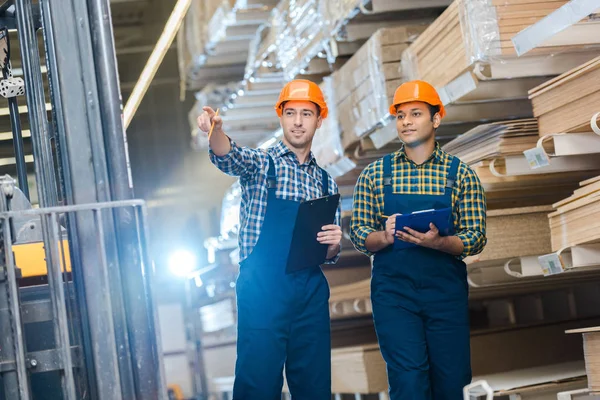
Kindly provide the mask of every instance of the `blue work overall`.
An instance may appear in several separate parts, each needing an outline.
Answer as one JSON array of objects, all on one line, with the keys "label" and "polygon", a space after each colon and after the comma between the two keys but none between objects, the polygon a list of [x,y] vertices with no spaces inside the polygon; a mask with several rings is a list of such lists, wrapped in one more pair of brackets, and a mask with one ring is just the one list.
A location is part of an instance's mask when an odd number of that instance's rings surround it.
[{"label": "blue work overall", "polygon": [[[281,400],[284,364],[288,384],[293,400],[331,400],[331,356],[329,308],[328,303],[330,293],[327,279],[318,265],[290,274],[286,274],[286,266],[294,225],[300,202],[276,198],[277,176],[273,160],[269,155],[269,166],[267,178],[268,196],[266,212],[258,241],[249,257],[242,261],[236,287],[238,314],[238,335],[233,400]],[[322,168],[323,195],[328,194],[328,175]]]},{"label": "blue work overall", "polygon": [[[447,253],[419,246],[395,250],[392,245],[375,254],[373,264],[371,290],[374,323],[382,355],[386,362],[391,400],[462,400],[462,387],[471,382],[470,353],[470,337],[468,307],[468,289],[465,263]],[[389,215],[397,213],[404,214],[427,209],[438,209],[452,207],[452,192],[456,179],[459,162],[458,158],[453,157],[451,166],[446,178],[444,193],[440,195],[406,194],[392,193],[391,155],[384,158],[384,214]]]}]

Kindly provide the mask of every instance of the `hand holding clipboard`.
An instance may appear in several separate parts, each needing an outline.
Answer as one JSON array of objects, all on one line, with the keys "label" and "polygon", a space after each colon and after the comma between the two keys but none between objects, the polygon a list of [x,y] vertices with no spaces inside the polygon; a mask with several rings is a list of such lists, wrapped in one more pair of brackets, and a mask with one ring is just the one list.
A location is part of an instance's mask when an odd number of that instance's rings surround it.
[{"label": "hand holding clipboard", "polygon": [[434,239],[438,236],[449,236],[454,234],[453,220],[451,207],[437,210],[426,210],[414,212],[410,214],[396,214],[386,223],[386,235],[389,235],[393,228],[394,238],[394,248],[399,249],[407,248],[417,246],[423,241],[427,242]]}]

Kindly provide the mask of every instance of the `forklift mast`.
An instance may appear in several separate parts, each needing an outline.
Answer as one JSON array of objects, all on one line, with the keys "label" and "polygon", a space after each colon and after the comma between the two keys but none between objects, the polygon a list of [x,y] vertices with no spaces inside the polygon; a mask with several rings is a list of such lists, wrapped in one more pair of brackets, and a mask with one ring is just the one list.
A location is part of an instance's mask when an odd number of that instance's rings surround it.
[{"label": "forklift mast", "polygon": [[[165,399],[167,395],[162,364],[156,310],[152,294],[153,266],[147,251],[146,207],[144,201],[133,199],[133,188],[122,115],[122,102],[118,78],[109,0],[0,0],[0,94],[8,100],[17,179],[7,175],[0,178],[0,400],[67,399],[136,400]],[[28,158],[25,154],[19,107],[25,96],[38,203],[32,207],[27,177]],[[13,77],[10,57],[21,59],[23,78]],[[18,40],[19,54],[11,54],[10,39]]]}]

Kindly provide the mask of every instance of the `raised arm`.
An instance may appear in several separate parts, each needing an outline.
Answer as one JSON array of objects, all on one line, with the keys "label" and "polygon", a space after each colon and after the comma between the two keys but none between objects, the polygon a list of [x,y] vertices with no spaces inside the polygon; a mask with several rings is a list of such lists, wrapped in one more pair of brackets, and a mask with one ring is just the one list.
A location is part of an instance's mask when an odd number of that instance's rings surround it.
[{"label": "raised arm", "polygon": [[219,169],[228,175],[250,177],[258,172],[262,164],[263,155],[259,150],[246,147],[237,146],[226,134],[223,129],[223,121],[221,116],[216,115],[215,111],[209,107],[203,107],[204,112],[197,118],[198,127],[203,132],[208,134],[214,121],[214,128],[209,140],[209,153],[211,162]]}]

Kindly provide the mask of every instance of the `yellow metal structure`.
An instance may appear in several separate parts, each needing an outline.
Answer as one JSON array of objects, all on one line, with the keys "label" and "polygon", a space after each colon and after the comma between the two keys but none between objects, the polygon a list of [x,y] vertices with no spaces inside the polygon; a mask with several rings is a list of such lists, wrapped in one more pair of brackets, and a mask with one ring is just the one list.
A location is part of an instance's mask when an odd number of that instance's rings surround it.
[{"label": "yellow metal structure", "polygon": [[168,386],[169,398],[169,400],[185,400],[183,393],[183,392],[179,386],[180,385],[173,384]]},{"label": "yellow metal structure", "polygon": [[[31,277],[47,275],[47,268],[45,256],[44,242],[35,242],[31,243],[13,245],[13,249],[16,266],[21,269],[22,277]],[[69,253],[68,240],[62,240],[60,243],[59,253],[61,269],[64,271],[71,272],[71,263]]]}]

